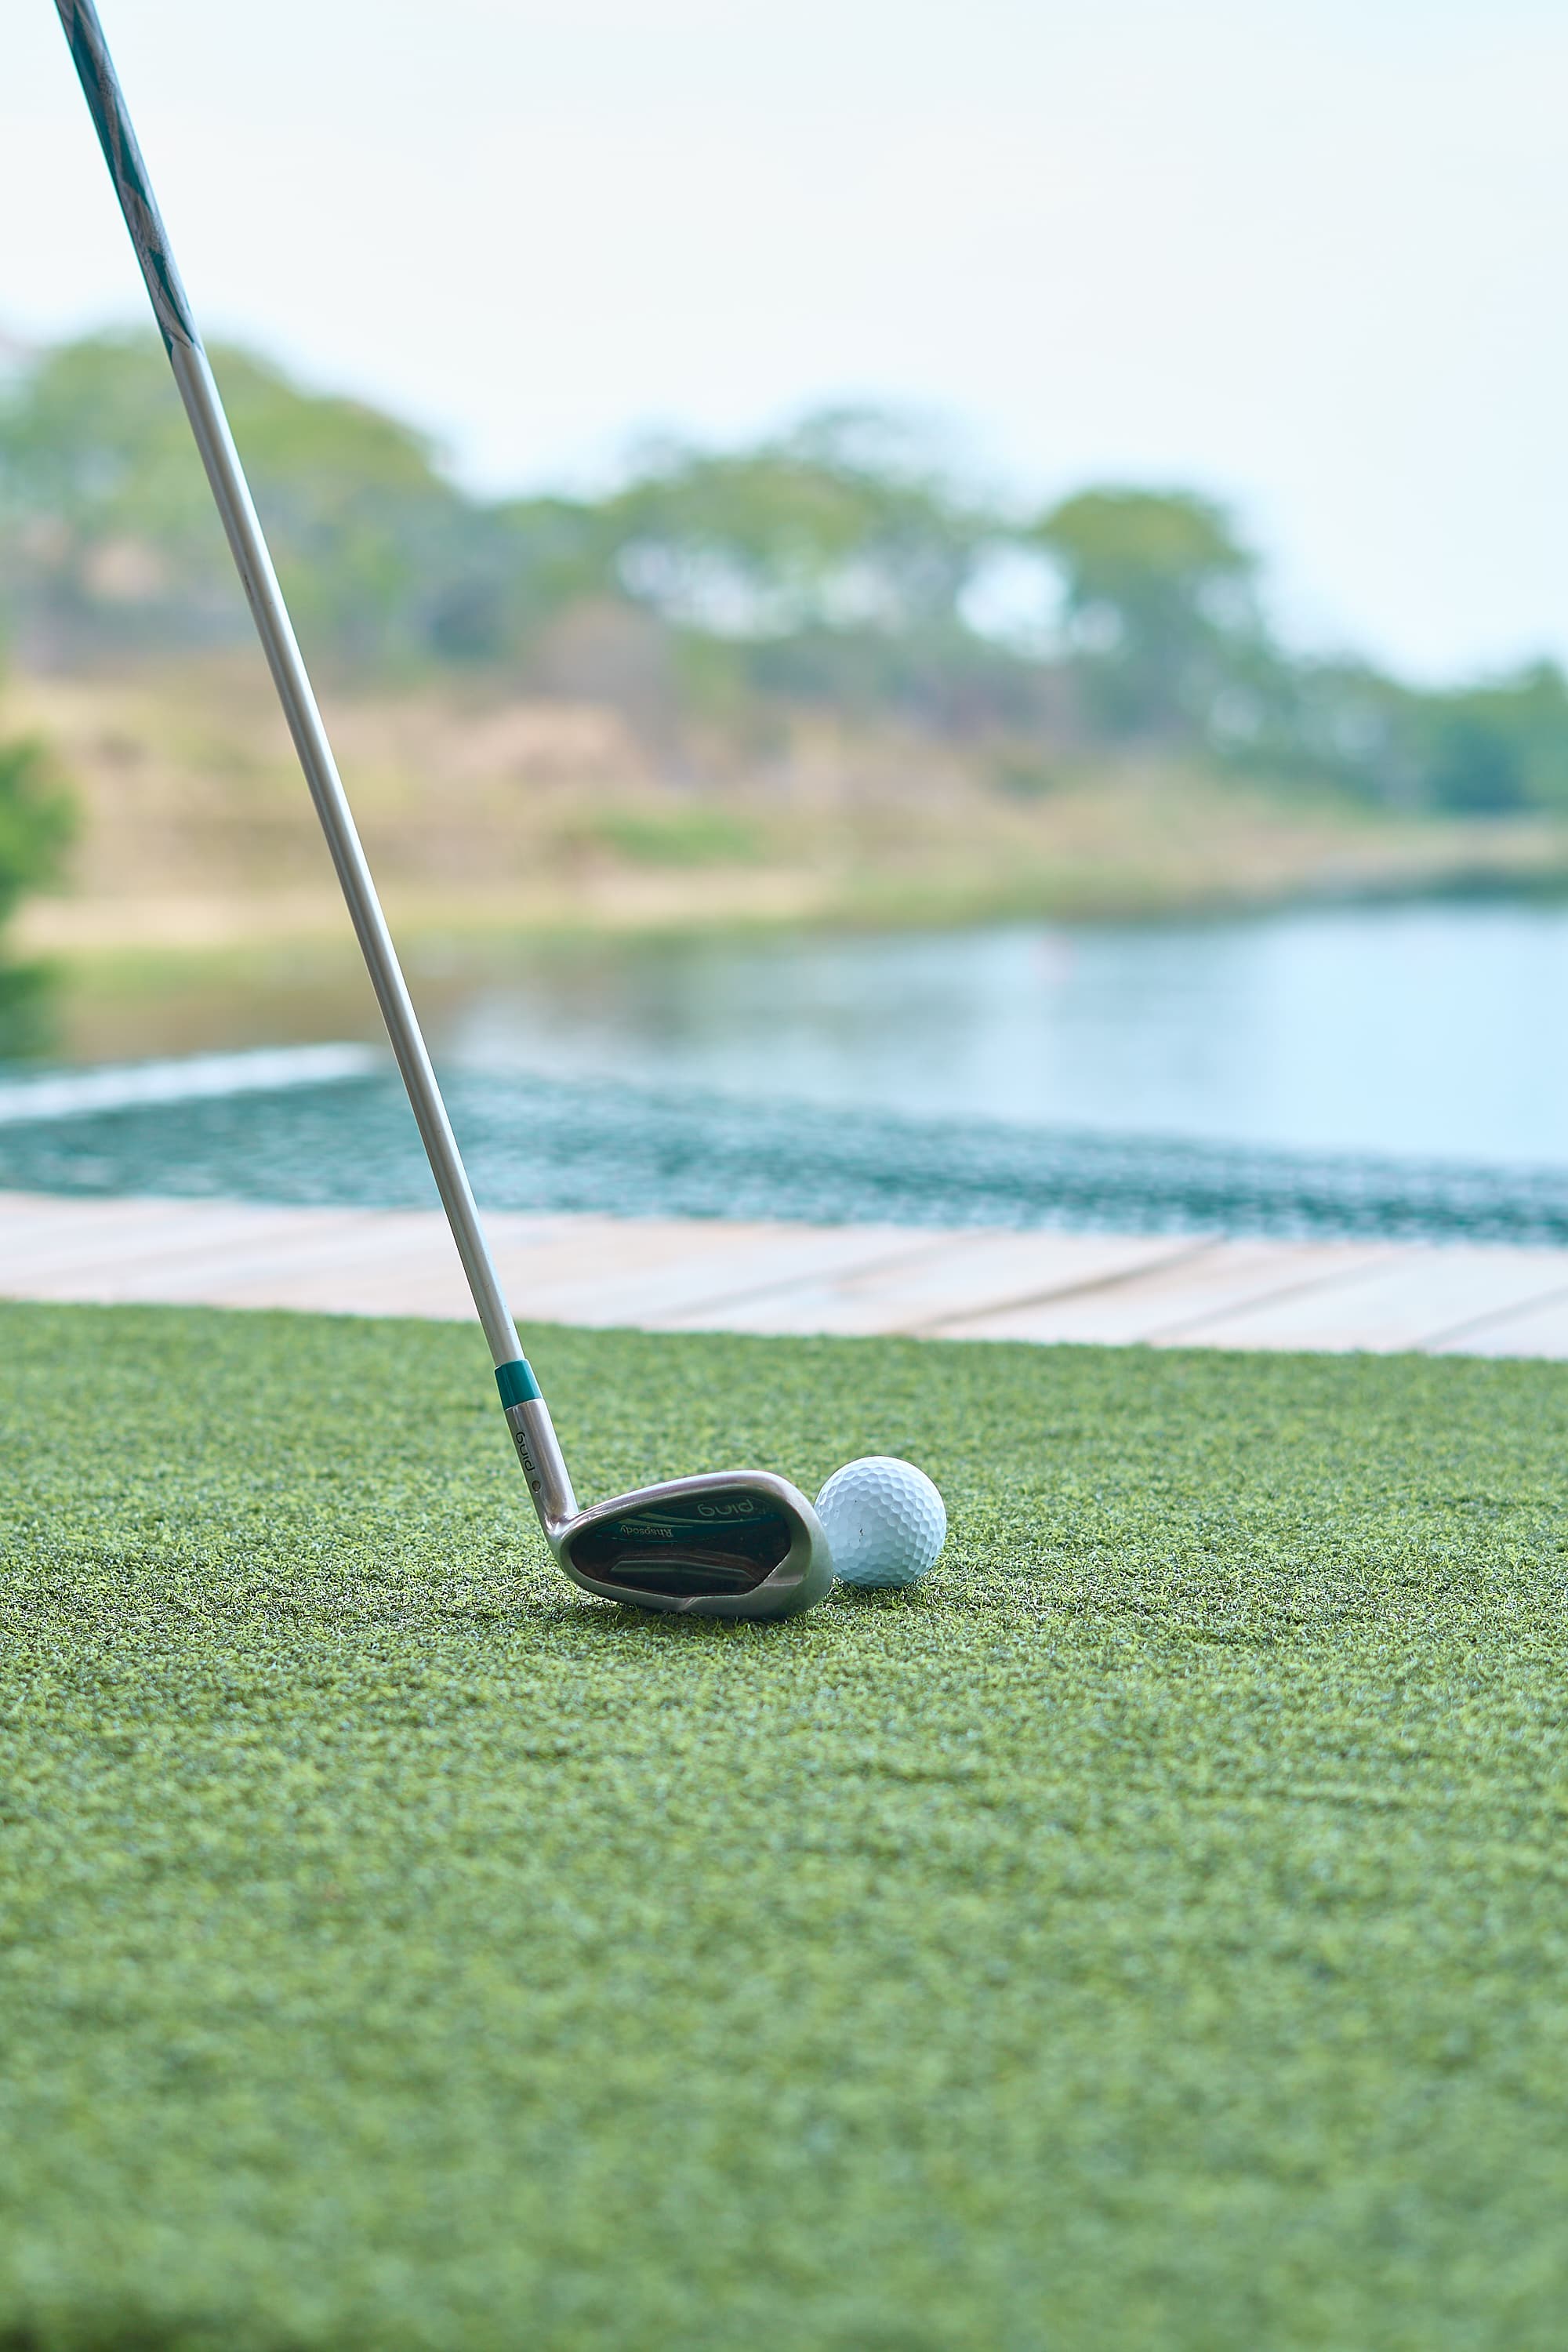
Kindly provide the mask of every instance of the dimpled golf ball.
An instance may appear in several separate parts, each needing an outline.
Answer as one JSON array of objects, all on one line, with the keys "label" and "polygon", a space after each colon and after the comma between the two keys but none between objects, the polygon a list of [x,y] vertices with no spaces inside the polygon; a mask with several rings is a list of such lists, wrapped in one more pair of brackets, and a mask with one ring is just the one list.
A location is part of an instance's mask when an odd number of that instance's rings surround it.
[{"label": "dimpled golf ball", "polygon": [[837,1574],[843,1582],[862,1589],[898,1589],[913,1585],[930,1570],[941,1551],[947,1531],[946,1509],[936,1486],[915,1465],[895,1457],[871,1456],[854,1461],[834,1473],[816,1497],[816,1509],[829,1540]]}]

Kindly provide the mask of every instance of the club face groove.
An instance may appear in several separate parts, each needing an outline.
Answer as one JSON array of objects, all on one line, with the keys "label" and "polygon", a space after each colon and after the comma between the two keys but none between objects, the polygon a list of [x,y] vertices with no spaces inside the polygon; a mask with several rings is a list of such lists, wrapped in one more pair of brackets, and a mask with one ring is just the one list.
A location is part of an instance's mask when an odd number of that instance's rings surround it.
[{"label": "club face groove", "polygon": [[731,1471],[706,1474],[637,1490],[578,1513],[551,1535],[552,1547],[563,1571],[585,1591],[652,1611],[757,1620],[786,1616],[810,1607],[826,1592],[833,1575],[830,1546],[810,1503],[788,1481],[766,1472]]}]

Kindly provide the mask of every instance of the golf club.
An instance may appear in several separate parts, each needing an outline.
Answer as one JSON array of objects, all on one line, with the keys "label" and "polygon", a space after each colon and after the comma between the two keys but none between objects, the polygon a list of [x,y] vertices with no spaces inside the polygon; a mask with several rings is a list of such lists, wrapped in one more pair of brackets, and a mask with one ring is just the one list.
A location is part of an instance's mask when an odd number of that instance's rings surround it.
[{"label": "golf club", "polygon": [[727,1470],[662,1483],[579,1509],[550,1415],[502,1294],[464,1167],[237,455],[224,408],[172,254],[92,0],[56,1],[173,369],[335,868],[492,1359],[503,1408],[545,1537],[563,1573],[585,1591],[647,1609],[752,1620],[784,1617],[809,1607],[826,1593],[834,1574],[829,1543],[810,1502],[787,1480],[764,1471]]}]

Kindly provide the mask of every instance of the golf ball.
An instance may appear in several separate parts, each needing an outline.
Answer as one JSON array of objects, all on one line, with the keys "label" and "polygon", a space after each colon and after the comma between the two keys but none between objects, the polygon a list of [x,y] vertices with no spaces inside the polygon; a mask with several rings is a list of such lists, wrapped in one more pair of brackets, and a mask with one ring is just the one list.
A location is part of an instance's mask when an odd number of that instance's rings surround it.
[{"label": "golf ball", "polygon": [[947,1531],[946,1509],[936,1486],[915,1465],[895,1457],[871,1456],[855,1460],[833,1474],[816,1496],[816,1508],[830,1543],[837,1576],[847,1584],[860,1588],[903,1588],[914,1584],[930,1570],[941,1551]]}]

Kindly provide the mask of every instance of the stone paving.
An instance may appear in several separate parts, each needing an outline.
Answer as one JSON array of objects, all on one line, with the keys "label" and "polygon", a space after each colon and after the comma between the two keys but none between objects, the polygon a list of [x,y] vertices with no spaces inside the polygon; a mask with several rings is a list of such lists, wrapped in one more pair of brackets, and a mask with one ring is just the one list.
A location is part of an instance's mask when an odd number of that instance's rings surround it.
[{"label": "stone paving", "polygon": [[[814,1333],[1327,1350],[1399,1350],[1568,1358],[1568,1249],[1206,1238],[1202,1236],[926,1229],[495,1213],[486,1225],[518,1319],[668,1330]],[[0,1296],[39,1300],[172,1303],[465,1319],[472,1313],[453,1247],[440,1213],[165,1199],[89,1199],[0,1192]]]}]

